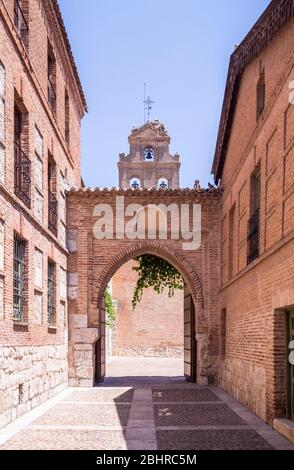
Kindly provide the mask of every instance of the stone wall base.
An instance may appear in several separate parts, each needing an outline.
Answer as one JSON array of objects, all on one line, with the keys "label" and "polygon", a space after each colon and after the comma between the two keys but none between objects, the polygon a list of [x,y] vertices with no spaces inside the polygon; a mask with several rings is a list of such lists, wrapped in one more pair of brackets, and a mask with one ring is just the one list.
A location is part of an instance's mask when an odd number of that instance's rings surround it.
[{"label": "stone wall base", "polygon": [[0,347],[0,427],[4,426],[58,393],[67,386],[68,382],[67,345],[48,345],[46,346],[32,347],[28,346],[20,347]]},{"label": "stone wall base", "polygon": [[134,348],[124,348],[116,347],[116,356],[125,357],[150,357],[173,358],[183,358],[183,347],[165,347],[143,348],[138,347]]},{"label": "stone wall base", "polygon": [[266,422],[266,373],[265,368],[247,361],[229,358],[220,362],[219,375],[218,380],[220,387],[246,406],[258,416]]}]

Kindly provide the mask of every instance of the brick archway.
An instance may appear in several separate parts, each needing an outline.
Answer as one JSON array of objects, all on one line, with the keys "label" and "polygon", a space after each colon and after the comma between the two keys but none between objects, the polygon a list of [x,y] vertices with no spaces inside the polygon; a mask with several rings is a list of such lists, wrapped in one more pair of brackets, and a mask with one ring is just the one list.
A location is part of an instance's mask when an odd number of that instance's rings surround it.
[{"label": "brick archway", "polygon": [[[103,297],[107,284],[115,272],[128,261],[141,254],[148,253],[159,256],[174,265],[183,276],[192,298],[196,317],[197,363],[197,382],[203,384],[215,380],[218,368],[219,326],[217,299],[219,280],[219,206],[220,192],[215,190],[202,190],[198,188],[194,190],[185,189],[169,190],[128,190],[106,189],[69,191],[67,201],[68,226],[69,270],[68,278],[69,290],[69,383],[73,386],[90,386],[94,384],[95,366],[95,352],[97,341],[101,341]],[[138,205],[145,207],[151,204],[186,206],[192,211],[195,204],[201,205],[201,245],[194,249],[184,246],[185,238],[173,238],[174,232],[169,220],[167,237],[163,240],[158,238],[141,240],[128,238],[125,233],[121,234],[116,221],[113,227],[113,237],[96,237],[94,229],[97,205],[111,207],[113,212],[117,217],[117,200],[120,196],[124,198],[125,206]]]}]

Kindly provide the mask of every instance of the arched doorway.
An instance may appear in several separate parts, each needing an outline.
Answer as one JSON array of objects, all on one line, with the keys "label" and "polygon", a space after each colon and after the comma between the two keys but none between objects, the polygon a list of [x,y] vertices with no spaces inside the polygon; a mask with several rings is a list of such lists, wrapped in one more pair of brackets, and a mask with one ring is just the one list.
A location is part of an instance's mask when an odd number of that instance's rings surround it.
[{"label": "arched doorway", "polygon": [[[120,257],[108,271],[105,276],[101,284],[98,300],[100,334],[95,344],[95,381],[97,384],[103,382],[106,374],[106,359],[107,355],[106,348],[106,311],[104,299],[105,290],[108,283],[115,272],[122,266],[134,257],[143,254],[157,254],[162,253],[160,257],[166,260],[176,268],[184,278],[184,290],[182,300],[182,316],[181,320],[183,323],[182,327],[183,341],[183,369],[185,378],[189,381],[196,382],[197,358],[196,323],[196,311],[193,297],[184,273],[183,272],[185,268],[180,269],[179,267],[184,261],[178,258],[173,260],[174,254],[169,251],[168,255],[164,247],[152,246],[146,247],[144,252],[142,246],[138,247],[135,245],[130,253],[122,253]],[[199,300],[200,299],[196,292],[193,293],[200,308]]]},{"label": "arched doorway", "polygon": [[[102,380],[103,370],[95,374],[97,353],[101,352],[101,364],[103,364],[103,298],[106,287],[115,272],[126,262],[146,252],[165,259],[182,274],[192,300],[191,305],[195,313],[195,338],[197,342],[196,361],[196,380],[198,384],[205,385],[216,380],[219,360],[219,335],[220,323],[218,315],[219,257],[219,206],[220,192],[196,189],[156,190],[83,189],[70,191],[67,200],[68,223],[67,240],[69,253],[68,278],[69,353],[69,385],[92,387],[95,383],[95,375]],[[145,239],[140,231],[136,237],[132,238],[126,230],[129,223],[133,224],[133,217],[130,213],[136,208],[144,208],[158,206],[167,213],[165,238],[161,238],[157,232],[152,233],[152,237]],[[201,207],[201,224],[190,232],[181,231],[179,225],[172,223],[171,214],[176,206],[179,222],[183,219],[192,222],[199,219],[199,207]],[[96,226],[97,220],[104,230],[97,235]],[[184,214],[191,214],[187,219]]]}]

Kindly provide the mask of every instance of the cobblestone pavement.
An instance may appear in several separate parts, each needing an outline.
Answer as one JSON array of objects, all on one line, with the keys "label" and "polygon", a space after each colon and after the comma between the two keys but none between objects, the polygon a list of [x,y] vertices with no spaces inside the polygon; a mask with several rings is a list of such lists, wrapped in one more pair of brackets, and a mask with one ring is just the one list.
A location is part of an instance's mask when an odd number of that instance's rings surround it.
[{"label": "cobblestone pavement", "polygon": [[294,446],[251,413],[243,406],[216,387],[202,387],[186,382],[182,377],[182,366],[180,360],[164,359],[121,358],[107,364],[110,378],[95,388],[80,389],[68,388],[52,399],[0,430],[0,449],[17,449],[126,450],[218,450],[222,449],[235,450],[264,450],[285,449],[294,450]]}]

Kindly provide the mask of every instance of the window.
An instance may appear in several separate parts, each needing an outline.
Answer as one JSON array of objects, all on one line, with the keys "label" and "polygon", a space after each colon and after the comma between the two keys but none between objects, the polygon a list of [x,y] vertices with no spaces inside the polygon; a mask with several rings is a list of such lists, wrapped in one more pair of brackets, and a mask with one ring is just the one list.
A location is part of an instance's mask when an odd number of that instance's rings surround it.
[{"label": "window", "polygon": [[248,234],[247,238],[248,244],[248,254],[247,263],[249,264],[256,259],[259,255],[259,247],[260,225],[260,170],[259,165],[254,171],[251,176],[250,189],[250,217],[248,223]]},{"label": "window", "polygon": [[135,189],[139,189],[141,187],[141,183],[139,178],[135,177],[133,177],[132,179],[131,177],[130,184],[130,188]]},{"label": "window", "polygon": [[5,173],[5,149],[4,145],[5,139],[5,68],[0,61],[0,183],[4,183]]},{"label": "window", "polygon": [[165,178],[160,178],[158,181],[158,189],[168,189],[169,185],[168,180]]},{"label": "window", "polygon": [[154,154],[155,156],[153,148],[149,147],[145,149],[144,153],[144,157],[146,161],[154,161]]},{"label": "window", "polygon": [[31,162],[27,155],[28,153],[28,114],[25,112],[15,103],[14,114],[14,165],[15,181],[14,179],[15,194],[29,207],[31,207]]},{"label": "window", "polygon": [[69,104],[69,97],[67,89],[65,89],[65,139],[67,144],[69,145],[70,141],[70,127]]},{"label": "window", "polygon": [[13,298],[13,319],[17,321],[23,322],[25,319],[26,295],[26,269],[25,267],[26,243],[28,243],[17,235],[15,235],[14,240],[14,264],[13,281],[14,285]]},{"label": "window", "polygon": [[51,232],[57,237],[58,233],[58,202],[56,196],[57,179],[56,170],[56,165],[53,158],[50,154],[48,157],[48,227]]},{"label": "window", "polygon": [[228,270],[229,278],[230,280],[233,276],[234,270],[234,236],[235,216],[235,205],[232,205],[234,206],[230,209],[229,216],[229,243],[228,252],[229,256],[228,261]]},{"label": "window", "polygon": [[221,310],[221,316],[220,335],[220,342],[221,340],[220,349],[220,354],[222,358],[225,358],[226,352],[226,325],[227,319],[226,308],[225,308]]},{"label": "window", "polygon": [[256,117],[257,121],[258,121],[265,107],[265,79],[264,70],[260,75],[257,86],[257,104]]},{"label": "window", "polygon": [[49,41],[48,42],[48,100],[51,108],[54,113],[56,112],[56,61],[54,53],[53,48]]},{"label": "window", "polygon": [[48,302],[47,306],[48,320],[48,325],[53,327],[56,323],[56,264],[48,259]]},{"label": "window", "polygon": [[14,0],[14,25],[18,35],[27,51],[28,51],[29,28],[28,23],[28,0]]}]

